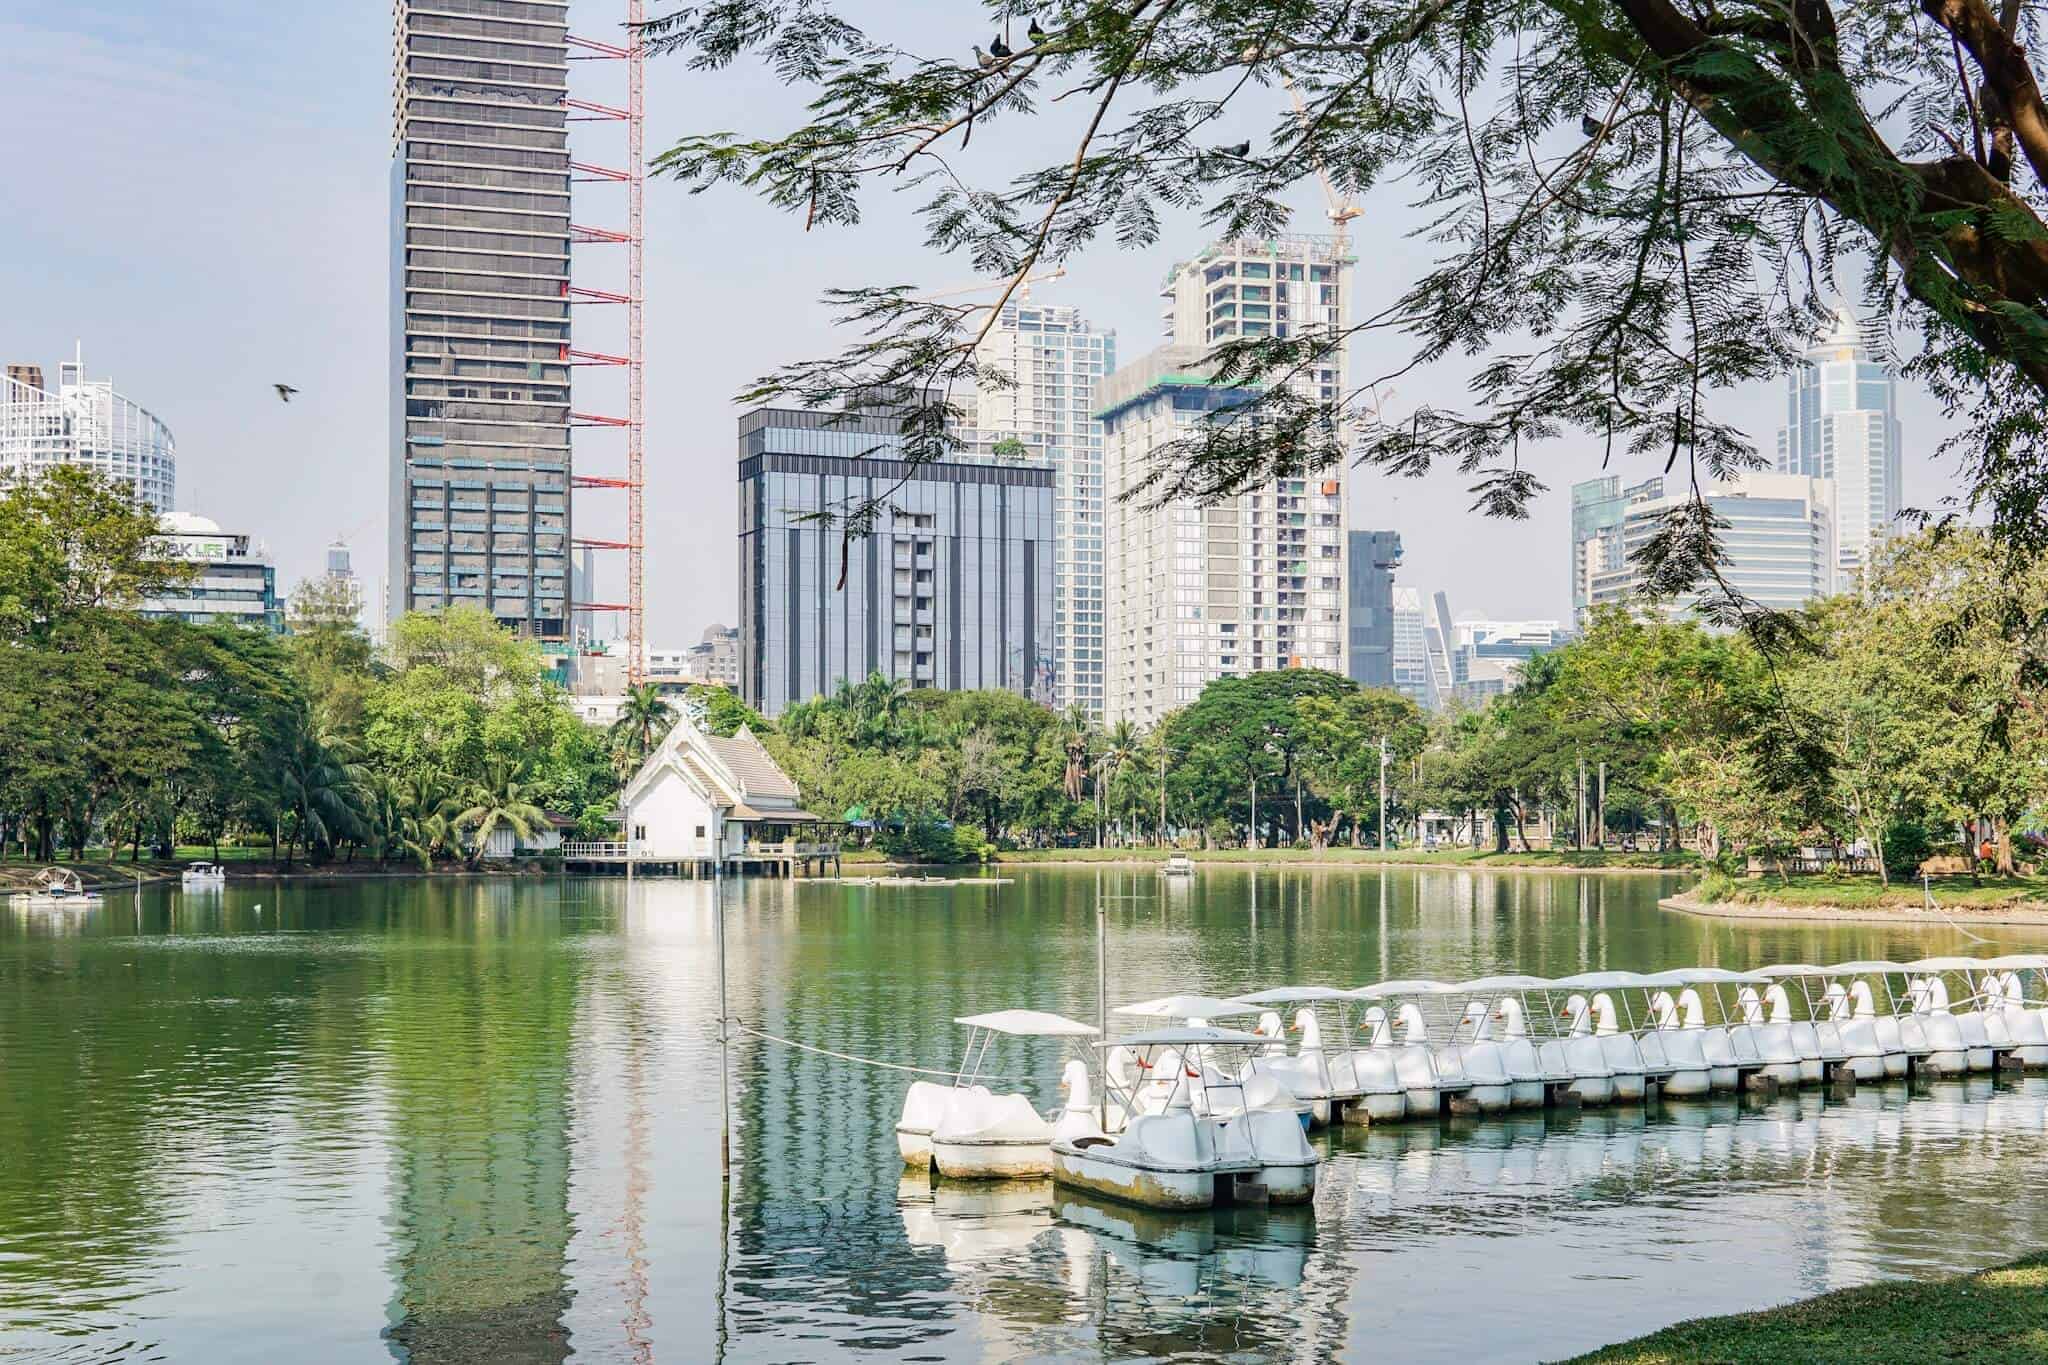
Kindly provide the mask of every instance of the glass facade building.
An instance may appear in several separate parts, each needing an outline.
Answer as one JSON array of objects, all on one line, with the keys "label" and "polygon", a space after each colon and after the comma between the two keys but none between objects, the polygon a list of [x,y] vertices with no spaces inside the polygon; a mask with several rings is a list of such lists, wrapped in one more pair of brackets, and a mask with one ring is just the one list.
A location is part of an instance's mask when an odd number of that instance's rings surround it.
[{"label": "glass facade building", "polygon": [[1583,630],[1585,614],[1593,602],[1594,579],[1625,567],[1622,529],[1629,507],[1663,497],[1663,480],[1660,475],[1626,487],[1619,476],[1609,475],[1571,485],[1572,565],[1572,627]]},{"label": "glass facade building", "polygon": [[[760,409],[739,420],[740,689],[747,702],[768,716],[876,673],[914,687],[1006,689],[1048,704],[1053,698],[1055,475],[1050,465],[963,459],[912,466],[901,458],[900,422],[890,415]],[[887,504],[871,533],[847,539],[834,515],[875,496]]]},{"label": "glass facade building", "polygon": [[1888,367],[1878,361],[1857,320],[1845,310],[1838,310],[1833,325],[1806,353],[1787,379],[1787,425],[1780,430],[1776,463],[1778,472],[1831,481],[1834,489],[1837,569],[1846,584],[1868,562],[1872,553],[1892,536],[1901,501],[1901,433],[1896,411],[1895,381]]},{"label": "glass facade building", "polygon": [[542,0],[399,0],[396,10],[396,123],[392,181],[391,612],[473,603],[521,633],[556,642],[568,637],[570,513],[569,309],[570,173],[566,125],[566,5]]},{"label": "glass facade building", "polygon": [[79,465],[128,484],[140,500],[160,514],[174,509],[176,486],[176,459],[173,435],[161,420],[115,390],[110,380],[87,380],[81,355],[59,365],[56,389],[45,388],[39,365],[11,364],[0,378],[0,482],[31,479],[55,465]]},{"label": "glass facade building", "polygon": [[1401,562],[1401,539],[1396,531],[1351,531],[1347,535],[1348,677],[1366,687],[1393,688],[1396,684],[1395,660],[1394,571]]},{"label": "glass facade building", "polygon": [[[1788,611],[1834,592],[1838,583],[1836,529],[1833,521],[1835,492],[1828,480],[1752,471],[1735,480],[1705,486],[1706,505],[1727,527],[1720,534],[1723,576],[1733,591],[1765,608]],[[1639,574],[1630,557],[1661,528],[1663,516],[1690,497],[1683,492],[1629,506],[1621,530],[1625,558],[1616,568],[1596,576],[1592,586],[1593,603],[1631,604],[1639,599]],[[1685,616],[1696,610],[1698,594],[1660,604],[1666,615]]]},{"label": "glass facade building", "polygon": [[281,634],[285,627],[283,606],[277,594],[275,568],[267,553],[246,534],[226,533],[211,519],[191,513],[173,512],[160,517],[161,534],[153,542],[158,553],[193,567],[193,577],[143,601],[138,609],[145,618],[182,620],[198,624],[231,623]]},{"label": "glass facade building", "polygon": [[1055,478],[1056,539],[1053,655],[1039,665],[1052,679],[1054,704],[1063,711],[1076,706],[1098,720],[1104,715],[1104,529],[1102,425],[1094,416],[1094,400],[1102,379],[1116,368],[1115,333],[1093,329],[1075,307],[1008,303],[975,356],[978,367],[1002,373],[1008,384],[982,383],[977,391],[975,428],[965,434],[971,449],[988,456],[1012,440],[1023,447],[1017,458],[1051,465]]}]

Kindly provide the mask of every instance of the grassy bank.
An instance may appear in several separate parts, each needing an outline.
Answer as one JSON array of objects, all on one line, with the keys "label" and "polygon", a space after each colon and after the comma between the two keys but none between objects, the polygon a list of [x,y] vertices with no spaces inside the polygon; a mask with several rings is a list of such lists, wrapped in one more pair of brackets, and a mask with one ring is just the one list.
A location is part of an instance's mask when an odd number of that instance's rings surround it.
[{"label": "grassy bank", "polygon": [[[1887,887],[1875,876],[1832,876],[1731,878],[1709,874],[1694,891],[1695,898],[1708,905],[1720,904],[1845,909],[1922,909],[1925,903],[1922,884],[1916,879],[1895,881]],[[1932,878],[1928,885],[1938,906],[1944,909],[2048,908],[2048,877],[1997,878],[1987,877],[1976,883],[1966,876]]]},{"label": "grassy bank", "polygon": [[1934,1360],[1957,1362],[2048,1362],[2048,1256],[2033,1256],[1999,1268],[1934,1282],[1889,1282],[1829,1294],[1763,1312],[1691,1321],[1577,1358],[1602,1365],[1677,1365],[1681,1362],[1841,1361],[1865,1365],[1905,1365]]},{"label": "grassy bank", "polygon": [[[1698,858],[1690,852],[1670,853],[1559,849],[1499,854],[1484,850],[1460,849],[1443,850],[1393,849],[1383,854],[1376,850],[1331,847],[1319,853],[1303,849],[1233,849],[1187,852],[1198,863],[1247,864],[1299,867],[1366,865],[1579,869],[1690,870],[1698,868]],[[1003,864],[1157,863],[1176,851],[1151,848],[1045,849],[1004,851],[996,859]]]}]

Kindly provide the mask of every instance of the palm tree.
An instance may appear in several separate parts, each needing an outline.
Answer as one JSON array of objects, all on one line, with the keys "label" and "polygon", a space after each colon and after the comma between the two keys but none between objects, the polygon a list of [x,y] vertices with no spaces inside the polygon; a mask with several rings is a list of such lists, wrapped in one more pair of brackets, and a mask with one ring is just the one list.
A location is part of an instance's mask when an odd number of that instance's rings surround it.
[{"label": "palm tree", "polygon": [[676,716],[675,710],[653,684],[642,684],[628,688],[621,711],[608,732],[615,741],[620,741],[636,762],[643,762],[656,744],[674,723]]},{"label": "palm tree", "polygon": [[547,822],[546,814],[531,801],[526,784],[520,780],[517,768],[500,760],[491,764],[469,795],[471,805],[453,817],[452,829],[469,832],[471,865],[480,861],[492,835],[502,826],[511,830],[519,840],[532,839]]},{"label": "palm tree", "polygon": [[265,802],[279,819],[292,817],[291,835],[286,845],[285,866],[290,866],[302,841],[306,848],[329,847],[363,828],[363,770],[346,761],[342,751],[324,742],[315,731],[310,716],[300,712],[285,719],[263,755],[263,771],[273,799]]}]

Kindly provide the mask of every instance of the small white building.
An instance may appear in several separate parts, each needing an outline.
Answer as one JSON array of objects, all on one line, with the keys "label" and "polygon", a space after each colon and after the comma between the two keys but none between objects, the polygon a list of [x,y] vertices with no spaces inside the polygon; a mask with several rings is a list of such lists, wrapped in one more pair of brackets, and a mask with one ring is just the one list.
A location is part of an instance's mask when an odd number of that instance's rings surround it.
[{"label": "small white building", "polygon": [[761,844],[782,844],[819,818],[800,808],[798,788],[746,726],[728,739],[705,734],[687,720],[676,723],[624,789],[621,800],[622,819],[634,860],[653,864],[732,860],[751,856]]}]

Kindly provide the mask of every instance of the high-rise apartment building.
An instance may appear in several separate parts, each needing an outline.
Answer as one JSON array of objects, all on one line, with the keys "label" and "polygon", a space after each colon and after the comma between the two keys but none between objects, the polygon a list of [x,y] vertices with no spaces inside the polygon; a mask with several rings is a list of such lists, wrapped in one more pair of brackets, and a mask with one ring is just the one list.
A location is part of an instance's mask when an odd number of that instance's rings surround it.
[{"label": "high-rise apartment building", "polygon": [[1053,679],[1052,703],[1062,711],[1076,706],[1098,720],[1104,715],[1104,525],[1102,425],[1093,415],[1098,386],[1115,367],[1115,333],[1092,328],[1076,307],[1012,302],[1006,305],[976,353],[977,366],[1007,376],[1009,384],[982,383],[976,395],[975,423],[966,440],[976,453],[1050,465],[1054,473],[1056,522],[1053,656],[1041,665]]},{"label": "high-rise apartment building", "polygon": [[[1103,387],[1097,409],[1105,424],[1107,558],[1107,718],[1149,725],[1192,700],[1215,678],[1291,666],[1346,672],[1345,501],[1341,469],[1306,479],[1284,479],[1209,506],[1183,500],[1158,506],[1117,496],[1146,482],[1169,445],[1218,413],[1253,400],[1254,393],[1213,383],[1212,348],[1235,338],[1339,333],[1345,319],[1349,261],[1328,238],[1221,241],[1171,270],[1161,292],[1169,344],[1117,371]],[[1340,345],[1321,363],[1306,366],[1290,381],[1306,398],[1333,402],[1341,397],[1344,358]]]},{"label": "high-rise apartment building", "polygon": [[473,603],[522,633],[554,642],[568,637],[570,513],[569,306],[570,172],[566,124],[566,4],[553,0],[397,0],[395,138],[392,172],[392,325],[391,612]]},{"label": "high-rise apartment building", "polygon": [[[900,420],[887,412],[848,414],[760,408],[739,420],[740,688],[747,703],[769,715],[875,673],[914,687],[1006,689],[1043,702],[1052,696],[1054,473],[1049,465],[972,457],[913,465],[903,459]],[[816,515],[840,513],[872,497],[887,504],[872,532],[847,541],[840,526]]]},{"label": "high-rise apartment building", "polygon": [[[1836,495],[1829,481],[1796,475],[1750,472],[1732,481],[1709,484],[1704,491],[1707,505],[1727,526],[1721,533],[1722,576],[1736,593],[1766,608],[1789,611],[1835,591],[1839,582],[1837,534],[1833,519]],[[1628,506],[1621,530],[1625,558],[1616,568],[1596,575],[1591,586],[1593,604],[1626,603],[1639,599],[1640,574],[1631,557],[1660,527],[1663,516],[1691,495],[1681,492]],[[1690,615],[1697,607],[1699,592],[1690,597],[1661,603],[1661,609],[1670,616]]]},{"label": "high-rise apartment building", "polygon": [[1833,325],[1812,345],[1787,379],[1787,425],[1780,429],[1776,462],[1778,472],[1832,481],[1835,500],[1836,566],[1844,586],[1869,562],[1873,552],[1892,536],[1901,501],[1901,435],[1893,374],[1877,357],[1853,314],[1837,309]]},{"label": "high-rise apartment building", "polygon": [[1571,488],[1572,542],[1571,565],[1572,589],[1572,627],[1582,630],[1585,616],[1592,602],[1592,586],[1596,577],[1622,569],[1624,552],[1621,530],[1629,507],[1664,496],[1661,475],[1627,486],[1616,474],[1574,483]]},{"label": "high-rise apartment building", "polygon": [[1348,651],[1349,677],[1365,687],[1392,688],[1395,682],[1394,572],[1401,560],[1401,542],[1397,531],[1349,531],[1346,561]]},{"label": "high-rise apartment building", "polygon": [[127,484],[140,500],[159,513],[173,511],[176,487],[176,454],[173,436],[162,420],[115,390],[110,380],[87,380],[80,351],[75,359],[59,364],[57,388],[45,389],[40,365],[10,364],[0,382],[0,483],[31,478],[56,465],[80,465]]}]

